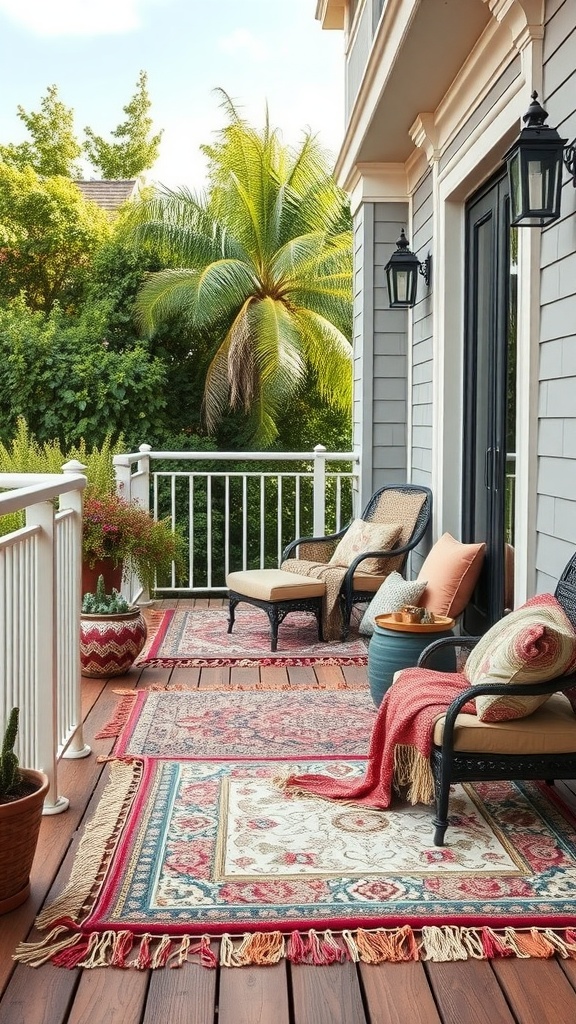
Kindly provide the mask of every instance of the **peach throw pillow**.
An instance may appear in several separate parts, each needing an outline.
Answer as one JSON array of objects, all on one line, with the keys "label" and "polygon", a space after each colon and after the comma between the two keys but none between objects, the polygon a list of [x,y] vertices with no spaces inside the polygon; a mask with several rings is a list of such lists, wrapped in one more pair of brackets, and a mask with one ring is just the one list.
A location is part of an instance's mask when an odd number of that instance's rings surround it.
[{"label": "peach throw pillow", "polygon": [[458,541],[449,534],[445,532],[432,547],[422,566],[417,580],[427,580],[427,586],[418,604],[435,614],[454,618],[462,613],[471,597],[481,570],[485,551],[485,543],[473,543],[465,544]]}]

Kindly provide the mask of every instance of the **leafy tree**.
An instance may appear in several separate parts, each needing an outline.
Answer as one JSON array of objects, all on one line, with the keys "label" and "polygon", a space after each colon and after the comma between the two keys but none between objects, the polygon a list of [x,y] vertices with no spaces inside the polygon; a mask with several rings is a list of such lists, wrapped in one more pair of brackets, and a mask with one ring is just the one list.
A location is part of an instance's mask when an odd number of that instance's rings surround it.
[{"label": "leafy tree", "polygon": [[106,213],[84,199],[74,182],[61,176],[42,178],[30,167],[21,170],[0,162],[0,300],[5,302],[23,292],[31,309],[49,311],[57,300],[66,307],[73,306],[82,295],[93,254],[110,229]]},{"label": "leafy tree", "polygon": [[13,166],[22,170],[29,166],[38,174],[44,176],[57,175],[72,178],[79,178],[79,171],[75,162],[81,154],[81,147],[75,136],[73,120],[73,110],[65,106],[59,98],[56,84],[48,87],[46,96],[41,99],[40,112],[26,112],[20,104],[17,109],[18,116],[25,125],[32,140],[16,144],[0,145],[0,159]]},{"label": "leafy tree", "polygon": [[306,134],[298,148],[285,147],[267,122],[261,134],[249,126],[238,114],[229,98],[223,94],[229,121],[214,146],[203,147],[209,159],[208,191],[199,197],[186,190],[161,190],[134,209],[137,238],[160,244],[173,266],[148,276],[137,298],[137,314],[144,329],[153,336],[161,324],[184,324],[191,340],[204,334],[211,338],[213,353],[207,371],[204,392],[204,415],[209,430],[214,430],[229,408],[250,415],[253,445],[271,444],[276,436],[278,418],[304,388],[312,371],[319,399],[349,414],[351,406],[351,232],[347,200],[328,172],[327,158],[314,137]]},{"label": "leafy tree", "polygon": [[115,438],[124,432],[127,444],[136,443],[161,428],[166,404],[166,376],[163,360],[151,355],[143,343],[127,352],[108,350],[106,335],[106,309],[91,305],[74,322],[55,306],[49,315],[29,310],[21,299],[17,299],[5,309],[0,308],[0,442],[9,443],[17,429],[18,416],[24,418],[40,444],[57,439],[64,446],[76,445],[83,437],[89,446],[102,444],[108,434]]},{"label": "leafy tree", "polygon": [[126,120],[110,133],[118,142],[109,142],[94,133],[88,126],[85,130],[86,140],[84,148],[89,160],[105,179],[128,179],[138,177],[146,170],[152,167],[158,156],[162,132],[152,136],[150,134],[153,122],[148,113],[151,106],[147,88],[147,73],[141,70],[138,80],[135,94],[130,101],[123,109],[127,116]]}]

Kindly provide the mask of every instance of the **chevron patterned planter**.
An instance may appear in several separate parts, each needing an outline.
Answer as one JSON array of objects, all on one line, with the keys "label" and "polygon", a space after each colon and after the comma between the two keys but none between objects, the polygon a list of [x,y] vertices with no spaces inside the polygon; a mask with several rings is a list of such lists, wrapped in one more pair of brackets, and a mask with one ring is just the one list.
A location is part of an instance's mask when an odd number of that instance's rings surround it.
[{"label": "chevron patterned planter", "polygon": [[82,614],[80,629],[80,650],[82,674],[91,677],[105,677],[125,674],[143,647],[146,639],[146,625],[139,608],[123,614],[107,615],[96,615]]}]

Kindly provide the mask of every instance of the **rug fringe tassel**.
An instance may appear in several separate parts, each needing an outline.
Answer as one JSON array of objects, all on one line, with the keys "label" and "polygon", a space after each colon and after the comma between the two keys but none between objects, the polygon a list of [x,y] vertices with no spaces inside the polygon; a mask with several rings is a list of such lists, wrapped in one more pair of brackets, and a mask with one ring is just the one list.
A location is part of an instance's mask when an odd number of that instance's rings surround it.
[{"label": "rug fringe tassel", "polygon": [[286,944],[283,936],[279,931],[268,933],[259,933],[245,934],[239,944],[235,946],[231,937],[227,933],[222,937],[220,948],[220,966],[237,967],[252,965],[269,965],[277,963],[286,956]]},{"label": "rug fringe tassel", "polygon": [[113,691],[122,695],[122,699],[116,708],[112,719],[101,729],[95,735],[96,739],[114,738],[119,735],[122,730],[126,725],[139,695],[139,691],[133,690],[128,691]]},{"label": "rug fringe tassel", "polygon": [[57,924],[77,919],[94,886],[94,880],[100,877],[102,864],[106,853],[110,848],[126,803],[132,796],[142,771],[142,762],[132,759],[113,763],[109,779],[102,796],[96,816],[87,824],[76,855],[68,885],[50,906],[41,911],[36,920],[36,927],[40,930]]},{"label": "rug fringe tassel", "polygon": [[337,962],[341,963],[351,958],[347,948],[339,944],[330,930],[320,934],[311,928],[304,937],[299,931],[293,931],[290,935],[286,954],[286,958],[292,963],[297,964],[329,965]]},{"label": "rug fringe tassel", "polygon": [[[185,963],[194,962],[208,968],[274,965],[285,959],[292,963],[323,966],[348,961],[370,964],[395,963],[423,960],[438,962],[497,959],[507,957],[548,959],[555,956],[576,960],[576,929],[567,929],[562,932],[539,928],[519,929],[507,927],[499,931],[489,927],[425,926],[418,932],[410,927],[344,930],[336,935],[330,930],[301,932],[296,930],[286,936],[279,931],[246,933],[241,936],[224,935],[219,939],[208,936],[135,935],[125,930],[87,933],[72,932],[63,924],[54,928],[38,942],[19,944],[12,959],[32,967],[39,967],[48,962],[70,969],[78,967],[88,969],[111,966],[141,970],[155,970],[161,968],[181,968]],[[219,941],[218,954],[211,946]]]}]

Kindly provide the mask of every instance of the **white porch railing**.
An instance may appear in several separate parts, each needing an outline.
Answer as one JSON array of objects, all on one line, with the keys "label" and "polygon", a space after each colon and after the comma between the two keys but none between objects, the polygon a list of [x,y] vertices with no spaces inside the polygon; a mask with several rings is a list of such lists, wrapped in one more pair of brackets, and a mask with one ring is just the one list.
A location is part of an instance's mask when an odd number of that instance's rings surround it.
[{"label": "white porch railing", "polygon": [[297,537],[336,532],[357,512],[358,459],[353,453],[330,453],[320,444],[311,452],[284,453],[270,452],[170,452],[154,451],[144,443],[138,452],[114,456],[114,462],[118,492],[129,501],[137,501],[157,518],[168,518],[173,531],[178,531],[183,538],[186,550],[186,571],[178,577],[173,567],[171,579],[158,581],[158,590],[167,593],[191,592],[196,593],[225,592],[226,573],[236,569],[278,566],[284,546]]},{"label": "white porch railing", "polygon": [[20,707],[20,723],[16,750],[22,766],[42,770],[49,776],[50,786],[43,813],[57,813],[68,808],[68,798],[58,795],[57,762],[60,757],[85,757],[91,752],[83,741],[80,684],[81,679],[79,642],[81,573],[82,493],[87,478],[64,466],[63,475],[0,474],[0,516],[21,511],[25,512],[25,526],[0,537],[0,626],[2,641],[0,652],[0,726],[4,724],[12,707]]}]

